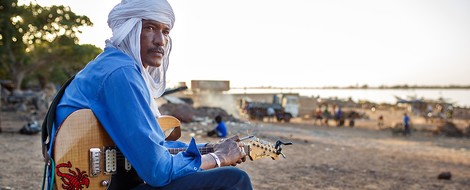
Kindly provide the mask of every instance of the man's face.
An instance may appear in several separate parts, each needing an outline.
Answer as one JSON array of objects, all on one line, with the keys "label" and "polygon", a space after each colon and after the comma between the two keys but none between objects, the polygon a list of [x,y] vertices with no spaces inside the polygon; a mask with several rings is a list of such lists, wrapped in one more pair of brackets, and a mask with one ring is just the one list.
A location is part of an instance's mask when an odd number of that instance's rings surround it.
[{"label": "man's face", "polygon": [[170,29],[167,25],[156,21],[150,20],[142,20],[142,29],[140,39],[140,46],[141,60],[144,67],[146,68],[149,66],[159,67],[163,61],[163,56],[169,52],[164,52],[164,46],[168,43],[169,39],[169,35]]}]

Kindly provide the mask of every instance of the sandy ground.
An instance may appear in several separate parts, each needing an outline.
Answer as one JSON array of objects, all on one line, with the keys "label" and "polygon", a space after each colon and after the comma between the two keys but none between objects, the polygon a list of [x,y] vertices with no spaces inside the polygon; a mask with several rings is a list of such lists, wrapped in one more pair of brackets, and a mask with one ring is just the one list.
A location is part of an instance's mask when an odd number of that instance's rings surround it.
[{"label": "sandy ground", "polygon": [[[370,125],[376,121],[357,121],[356,127],[330,127],[313,125],[313,121],[296,119],[290,124],[280,123],[254,122],[238,123],[227,123],[231,134],[238,134],[239,136],[252,135],[271,142],[278,140],[294,142],[293,146],[285,146],[283,151],[287,158],[275,160],[267,158],[255,161],[248,161],[238,166],[244,170],[250,175],[254,188],[260,190],[283,189],[440,189],[470,189],[470,139],[460,138],[438,137],[422,132],[414,132],[410,137],[395,136],[388,130],[378,130]],[[0,190],[7,189],[40,189],[42,184],[43,166],[39,134],[30,136],[22,135],[16,132],[27,122],[17,114],[3,112],[1,116],[1,123],[3,131],[0,135]],[[183,125],[183,135],[182,140],[188,140],[191,136],[195,136],[198,142],[216,141],[218,139],[202,137],[203,131],[213,127],[211,123],[191,123]],[[436,176],[445,171],[452,172],[452,180],[438,180]]]}]

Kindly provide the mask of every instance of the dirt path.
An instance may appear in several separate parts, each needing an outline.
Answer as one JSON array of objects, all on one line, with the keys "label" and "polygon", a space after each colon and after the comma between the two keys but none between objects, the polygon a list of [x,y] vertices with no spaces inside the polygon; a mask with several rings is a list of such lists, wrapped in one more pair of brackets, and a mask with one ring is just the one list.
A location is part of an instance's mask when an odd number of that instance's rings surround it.
[{"label": "dirt path", "polygon": [[[289,157],[276,163],[267,161],[247,164],[243,166],[252,176],[256,189],[285,189],[289,188],[296,189],[467,189],[470,185],[470,144],[468,139],[459,139],[428,137],[417,134],[407,138],[401,137],[393,137],[388,131],[374,131],[362,129],[316,127],[302,125],[291,124],[287,125],[270,126],[262,125],[264,138],[274,137],[292,140],[296,145],[285,148],[285,153]],[[437,180],[437,175],[443,171],[452,171],[453,177],[451,181]]]},{"label": "dirt path", "polygon": [[[274,161],[267,158],[254,162],[248,161],[242,165],[238,166],[248,172],[251,177],[255,189],[263,190],[280,189],[470,189],[470,139],[464,139],[426,136],[426,134],[415,133],[410,137],[392,136],[389,131],[381,131],[356,128],[328,128],[299,123],[284,124],[254,123],[247,124],[235,123],[227,123],[231,133],[240,135],[253,134],[260,138],[273,142],[278,139],[285,141],[292,141],[294,145],[284,147],[284,152],[287,158]],[[40,135],[27,136],[14,132],[23,125],[24,121],[1,121],[5,131],[0,134],[0,167],[2,171],[0,175],[0,189],[40,189],[43,172],[43,165],[40,147]],[[202,137],[198,137],[202,130],[211,128],[210,124],[193,124],[184,124],[183,139],[188,140],[192,134],[196,136],[199,142],[211,141],[216,140]],[[444,171],[451,171],[453,180],[438,180],[437,175]]]}]

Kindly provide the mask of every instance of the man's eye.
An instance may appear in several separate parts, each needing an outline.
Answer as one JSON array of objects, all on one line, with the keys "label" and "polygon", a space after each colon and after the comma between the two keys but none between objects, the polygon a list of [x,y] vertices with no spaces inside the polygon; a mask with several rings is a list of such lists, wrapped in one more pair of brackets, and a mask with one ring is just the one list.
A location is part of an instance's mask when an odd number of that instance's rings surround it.
[{"label": "man's eye", "polygon": [[163,34],[168,35],[169,35],[170,31],[169,30],[165,30],[164,29]]},{"label": "man's eye", "polygon": [[145,27],[147,30],[152,30],[150,31],[154,30],[154,27],[153,26],[149,26]]}]

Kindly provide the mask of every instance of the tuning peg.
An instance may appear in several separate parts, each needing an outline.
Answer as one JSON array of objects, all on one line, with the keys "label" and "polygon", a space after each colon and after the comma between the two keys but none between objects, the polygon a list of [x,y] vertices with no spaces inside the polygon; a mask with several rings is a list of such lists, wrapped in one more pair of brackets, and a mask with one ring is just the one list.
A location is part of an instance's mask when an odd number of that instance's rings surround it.
[{"label": "tuning peg", "polygon": [[279,155],[279,154],[283,156],[285,159],[286,157],[282,152],[282,145],[292,145],[292,142],[289,142],[285,143],[279,140],[277,140],[276,143],[275,147],[276,151],[276,154]]},{"label": "tuning peg", "polygon": [[294,143],[290,142],[287,142],[285,143],[279,140],[277,140],[276,143],[275,148],[277,149],[281,147],[281,145],[291,145]]}]

